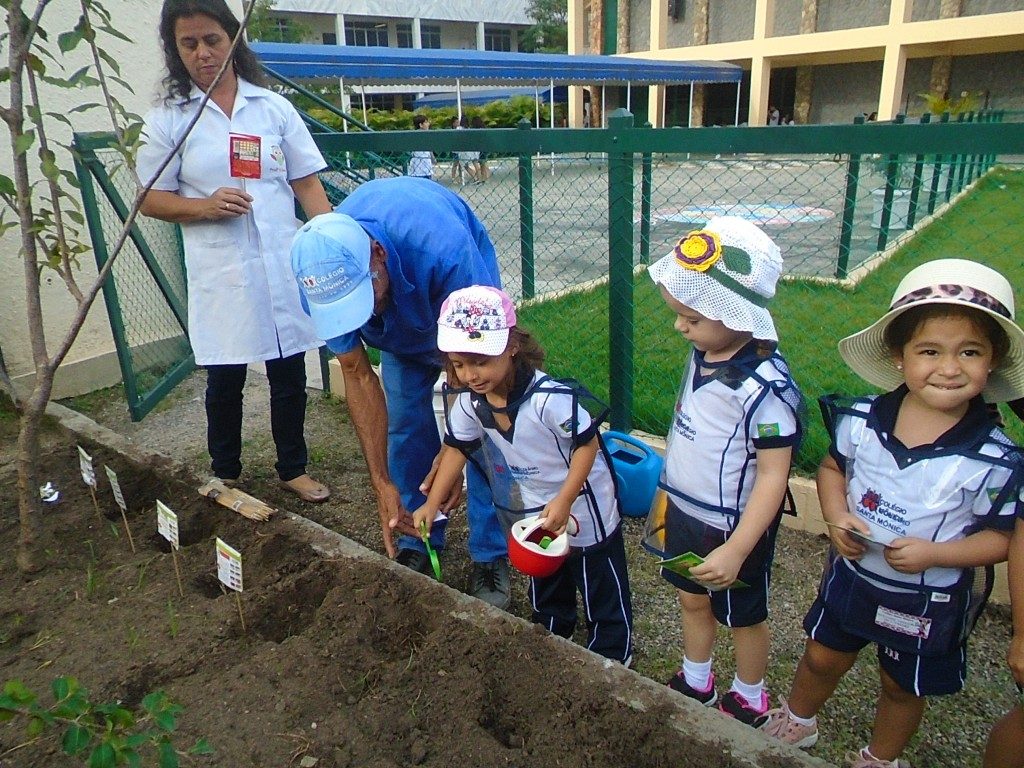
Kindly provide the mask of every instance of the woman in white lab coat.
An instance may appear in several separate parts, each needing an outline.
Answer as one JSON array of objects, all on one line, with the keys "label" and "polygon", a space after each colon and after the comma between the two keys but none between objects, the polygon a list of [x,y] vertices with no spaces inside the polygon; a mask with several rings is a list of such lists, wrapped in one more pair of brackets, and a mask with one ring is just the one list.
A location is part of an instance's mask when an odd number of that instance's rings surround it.
[{"label": "woman in white lab coat", "polygon": [[[154,177],[168,154],[172,159],[157,177],[141,208],[143,214],[181,225],[187,270],[189,336],[197,364],[207,367],[206,401],[208,444],[214,476],[235,482],[241,473],[242,392],[248,363],[264,361],[271,390],[271,426],[277,450],[277,471],[284,487],[310,503],[327,500],[330,490],[306,475],[307,453],[303,431],[306,400],[305,351],[319,347],[319,340],[302,308],[290,264],[290,244],[298,225],[294,205],[296,198],[309,218],[332,209],[317,175],[326,164],[294,108],[281,96],[261,87],[262,78],[256,58],[242,40],[229,61],[230,44],[240,25],[223,0],[166,0],[161,11],[160,35],[168,73],[163,101],[145,117],[145,145],[139,152],[138,171],[143,183]],[[210,96],[203,113],[179,150],[171,154],[207,92]],[[213,85],[223,65],[225,73]]]}]

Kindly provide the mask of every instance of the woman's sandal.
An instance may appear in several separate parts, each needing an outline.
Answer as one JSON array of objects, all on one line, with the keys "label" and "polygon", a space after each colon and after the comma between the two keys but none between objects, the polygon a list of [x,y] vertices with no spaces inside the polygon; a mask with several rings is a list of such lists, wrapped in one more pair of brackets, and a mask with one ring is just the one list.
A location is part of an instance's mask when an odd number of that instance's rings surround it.
[{"label": "woman's sandal", "polygon": [[282,487],[298,496],[303,501],[309,503],[321,503],[329,499],[330,493],[330,489],[326,486],[314,480],[308,474],[304,474],[289,481],[279,481]]}]

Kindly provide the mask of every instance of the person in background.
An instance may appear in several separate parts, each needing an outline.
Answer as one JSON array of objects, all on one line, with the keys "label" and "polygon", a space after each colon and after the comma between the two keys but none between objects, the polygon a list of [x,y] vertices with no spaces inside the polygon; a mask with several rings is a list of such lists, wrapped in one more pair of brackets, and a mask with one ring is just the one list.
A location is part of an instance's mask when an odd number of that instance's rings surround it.
[{"label": "person in background", "polygon": [[907,768],[900,757],[920,723],[928,696],[956,694],[965,685],[967,639],[992,589],[992,565],[1007,558],[1009,532],[1020,509],[1024,470],[1021,452],[994,423],[985,401],[1002,402],[1024,395],[1024,333],[1014,320],[1013,288],[1000,273],[974,261],[953,258],[929,261],[911,270],[898,285],[887,312],[869,327],[840,341],[839,353],[854,372],[887,394],[857,398],[822,397],[822,411],[832,442],[817,475],[818,494],[832,545],[816,599],[803,621],[808,638],[788,696],[758,724],[767,735],[798,747],[811,747],[818,739],[816,716],[865,646],[876,645],[881,687],[869,744],[845,757],[850,768]]},{"label": "person in background", "polygon": [[[308,458],[304,434],[306,395],[305,352],[320,345],[312,324],[303,312],[290,265],[290,243],[299,223],[295,216],[296,199],[309,217],[331,210],[317,173],[327,166],[296,111],[285,98],[265,88],[257,59],[242,39],[229,59],[230,46],[240,24],[223,0],[165,0],[159,29],[167,72],[164,100],[147,114],[138,163],[139,179],[153,183],[140,208],[144,215],[181,225],[188,284],[188,332],[197,365],[206,367],[207,441],[213,475],[233,485],[241,475],[243,389],[248,363],[264,362],[270,387],[270,419],[277,452],[276,468],[283,486],[307,502],[325,502],[330,490],[306,474]],[[232,178],[232,153],[243,139],[258,169],[257,178]],[[173,151],[206,95],[210,99],[179,151]],[[158,167],[170,155],[170,161],[154,180]]]},{"label": "person in background", "polygon": [[[480,150],[476,164],[475,183],[481,184],[485,182],[489,179],[491,174],[486,159],[486,153]],[[485,128],[486,126],[481,116],[477,115],[472,118],[471,123],[471,128]]]},{"label": "person in background", "polygon": [[[412,152],[408,166],[408,175],[412,177],[425,178],[430,179],[433,175],[433,169],[434,157],[432,152],[428,150],[416,150]],[[414,130],[430,130],[430,121],[426,115],[418,114],[413,116],[413,124]]]},{"label": "person in background", "polygon": [[553,379],[542,372],[544,353],[538,342],[518,324],[512,300],[499,288],[477,285],[453,292],[442,305],[438,322],[437,346],[446,357],[451,404],[446,421],[445,445],[455,449],[444,452],[430,494],[413,516],[415,528],[431,525],[444,501],[443,489],[458,481],[468,460],[491,472],[490,484],[496,505],[506,516],[506,529],[522,518],[541,517],[546,530],[560,537],[573,517],[575,533],[570,530],[571,555],[553,575],[530,578],[532,621],[565,638],[572,638],[577,621],[577,591],[582,597],[589,650],[629,666],[632,658],[632,610],[626,559],[613,471],[598,430],[603,417],[595,407],[593,417],[584,406],[594,398],[577,382]]},{"label": "person in background", "polygon": [[[783,266],[779,247],[754,224],[737,217],[717,217],[679,241],[674,250],[647,269],[675,317],[674,327],[693,347],[682,380],[666,448],[663,484],[668,496],[649,515],[645,547],[666,558],[695,555],[702,561],[680,571],[663,565],[662,576],[677,589],[681,608],[684,652],[681,668],[667,683],[682,694],[750,725],[769,710],[769,697],[764,683],[769,651],[768,600],[774,547],[793,457],[803,433],[798,415],[802,398],[777,347],[777,333],[768,306]],[[736,673],[729,689],[719,701],[712,667],[718,624],[729,627],[735,649]]]},{"label": "person in background", "polygon": [[[344,378],[347,404],[366,461],[377,502],[386,552],[400,563],[425,574],[431,570],[426,550],[408,512],[420,508],[432,486],[434,467],[441,445],[433,407],[434,387],[443,368],[436,344],[436,323],[442,302],[452,291],[476,284],[501,285],[495,249],[484,227],[464,200],[443,186],[422,178],[399,177],[369,181],[356,188],[332,213],[314,218],[298,231],[292,249],[292,266],[318,333],[338,357]],[[469,495],[467,503],[470,554],[473,564],[468,593],[503,609],[510,603],[507,545],[485,479],[472,466],[467,470]],[[440,517],[431,529],[430,540],[435,549],[443,549],[447,517]],[[445,490],[444,513],[456,506],[462,480]],[[372,370],[365,346],[380,350],[380,377]],[[401,534],[395,547],[391,531]]]}]

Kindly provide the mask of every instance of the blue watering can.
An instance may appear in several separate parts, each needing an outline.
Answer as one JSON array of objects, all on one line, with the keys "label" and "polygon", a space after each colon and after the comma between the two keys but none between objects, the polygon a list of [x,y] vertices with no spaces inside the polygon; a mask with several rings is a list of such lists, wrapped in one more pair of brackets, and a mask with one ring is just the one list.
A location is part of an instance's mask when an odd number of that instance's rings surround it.
[{"label": "blue watering can", "polygon": [[631,517],[643,517],[647,515],[654,498],[663,465],[663,458],[644,442],[630,435],[614,431],[606,431],[602,436],[612,461],[612,469],[616,474],[619,493],[620,511],[623,515]]}]

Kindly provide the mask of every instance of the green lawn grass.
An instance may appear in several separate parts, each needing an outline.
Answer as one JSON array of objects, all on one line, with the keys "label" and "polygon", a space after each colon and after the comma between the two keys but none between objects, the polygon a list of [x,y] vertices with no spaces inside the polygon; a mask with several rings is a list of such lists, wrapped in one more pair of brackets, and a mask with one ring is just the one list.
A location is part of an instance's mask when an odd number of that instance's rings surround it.
[{"label": "green lawn grass", "polygon": [[[934,258],[961,257],[981,261],[1002,272],[1016,286],[1024,277],[1024,172],[997,169],[978,182],[971,192],[852,289],[797,280],[780,282],[771,310],[780,336],[780,347],[806,399],[808,434],[796,463],[796,472],[811,475],[827,448],[827,438],[818,414],[817,397],[830,393],[863,394],[876,391],[847,368],[837,352],[837,340],[870,324],[885,312],[897,283],[911,268]],[[603,399],[608,399],[608,288],[606,284],[588,291],[521,308],[519,321],[540,340],[548,352],[547,369],[554,375],[576,377]],[[673,317],[645,272],[634,280],[634,376],[633,427],[656,434],[665,434],[689,346],[672,327]],[[1020,443],[1024,435],[1020,423],[1010,416],[1010,434]]]}]

